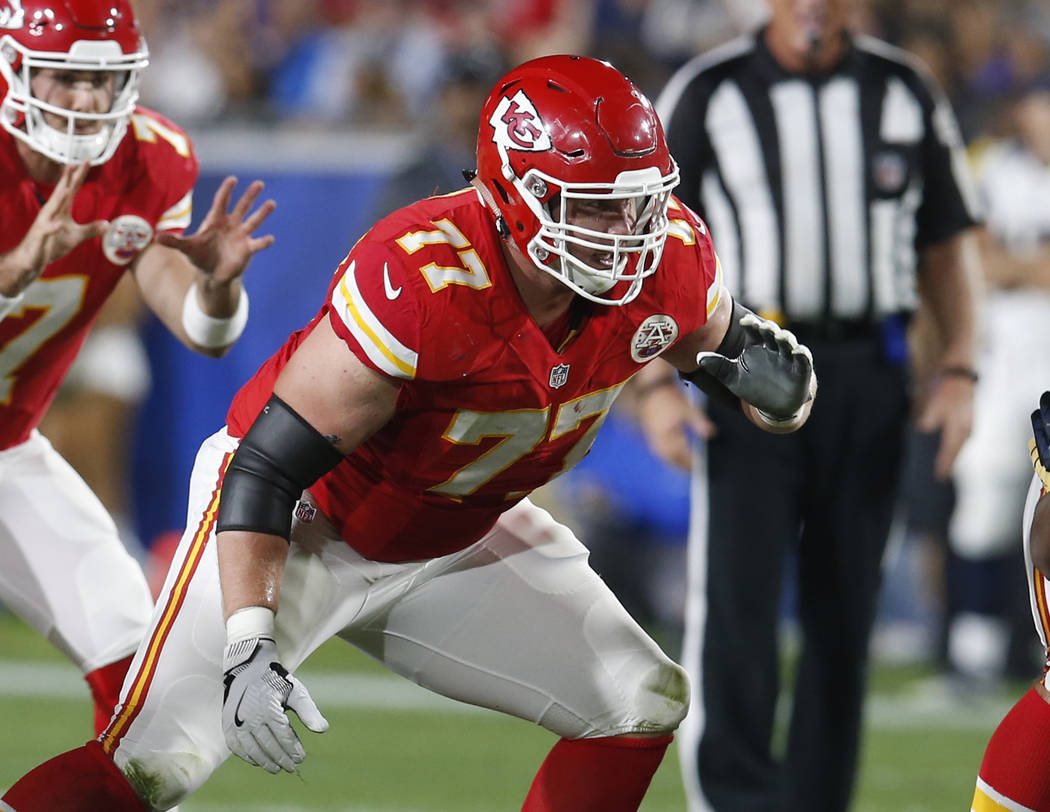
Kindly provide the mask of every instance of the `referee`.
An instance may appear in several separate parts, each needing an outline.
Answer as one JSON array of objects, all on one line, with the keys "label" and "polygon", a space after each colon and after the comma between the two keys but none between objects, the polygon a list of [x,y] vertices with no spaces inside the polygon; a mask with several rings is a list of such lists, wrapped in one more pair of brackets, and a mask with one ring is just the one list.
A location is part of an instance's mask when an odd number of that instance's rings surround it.
[{"label": "referee", "polygon": [[[854,783],[869,639],[909,415],[906,325],[920,299],[936,319],[942,343],[940,372],[919,423],[943,435],[936,466],[943,477],[969,432],[972,414],[976,279],[980,278],[970,186],[953,114],[931,79],[910,54],[847,30],[847,0],[771,0],[772,16],[764,28],[689,62],[672,78],[657,103],[683,180],[677,194],[709,224],[728,287],[747,307],[790,328],[811,350],[821,387],[808,425],[795,434],[777,436],[755,430],[739,412],[709,401],[706,412],[715,430],[695,468],[690,538],[690,595],[683,657],[694,684],[693,709],[678,738],[690,810],[834,812],[847,809]],[[794,567],[795,600],[801,635],[786,750],[781,761],[771,743],[778,690],[778,619],[787,567]],[[676,425],[659,380],[640,385],[643,427]]]}]

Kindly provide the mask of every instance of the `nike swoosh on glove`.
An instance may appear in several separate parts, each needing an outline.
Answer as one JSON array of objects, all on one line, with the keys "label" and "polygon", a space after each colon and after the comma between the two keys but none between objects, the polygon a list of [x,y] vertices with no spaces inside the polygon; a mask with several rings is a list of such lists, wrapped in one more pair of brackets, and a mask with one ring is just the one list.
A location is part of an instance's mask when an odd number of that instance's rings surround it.
[{"label": "nike swoosh on glove", "polygon": [[223,659],[224,689],[222,724],[226,743],[231,751],[246,761],[271,773],[294,772],[305,757],[305,751],[285,712],[287,708],[293,710],[308,729],[321,734],[330,727],[301,682],[284,668],[279,659],[275,641],[265,637],[253,637],[225,646]]},{"label": "nike swoosh on glove", "polygon": [[770,321],[749,313],[739,321],[749,334],[745,347],[737,358],[732,359],[715,352],[699,352],[696,360],[702,370],[716,379],[741,400],[752,405],[775,420],[787,420],[796,415],[811,397],[811,381],[813,374],[812,356],[808,348],[800,344],[791,332]]}]

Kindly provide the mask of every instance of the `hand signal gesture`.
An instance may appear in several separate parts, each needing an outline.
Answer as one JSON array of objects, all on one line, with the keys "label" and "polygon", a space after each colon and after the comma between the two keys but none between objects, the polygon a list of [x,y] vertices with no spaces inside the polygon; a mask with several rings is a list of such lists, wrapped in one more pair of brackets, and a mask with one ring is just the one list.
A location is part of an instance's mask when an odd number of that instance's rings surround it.
[{"label": "hand signal gesture", "polygon": [[277,206],[273,200],[266,200],[255,212],[248,214],[263,187],[262,181],[254,181],[233,207],[232,211],[228,211],[233,190],[237,183],[237,178],[230,176],[225,179],[216,193],[209,211],[193,236],[179,236],[166,232],[158,234],[157,241],[161,244],[181,251],[199,269],[217,283],[227,284],[242,275],[254,254],[272,244],[275,238],[272,234],[253,238],[253,233]]},{"label": "hand signal gesture", "polygon": [[108,221],[99,220],[84,224],[74,221],[72,213],[72,204],[91,166],[86,162],[78,165],[68,165],[63,168],[58,182],[16,250],[20,275],[13,283],[12,295],[18,293],[41,274],[48,264],[66,255],[84,241],[102,236],[108,227]]}]

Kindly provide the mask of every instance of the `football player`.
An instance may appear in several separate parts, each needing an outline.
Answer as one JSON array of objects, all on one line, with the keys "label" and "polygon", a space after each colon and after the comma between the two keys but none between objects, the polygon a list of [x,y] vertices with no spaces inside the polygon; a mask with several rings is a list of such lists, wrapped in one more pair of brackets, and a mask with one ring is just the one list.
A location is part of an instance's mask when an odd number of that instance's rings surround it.
[{"label": "football player", "polygon": [[634,622],[587,562],[587,551],[573,533],[527,499],[528,493],[575,464],[586,453],[616,396],[635,372],[658,355],[743,410],[760,426],[788,430],[806,422],[816,385],[810,355],[788,332],[745,311],[725,291],[705,224],[670,196],[678,175],[651,104],[631,82],[606,62],[556,55],[525,63],[501,78],[482,108],[475,175],[468,189],[414,203],[380,220],[340,263],[318,314],[271,358],[233,399],[226,427],[204,442],[192,473],[188,529],[178,548],[148,634],[136,654],[112,722],[98,739],[49,761],[23,777],[3,798],[8,810],[167,809],[197,789],[231,752],[272,773],[296,770],[305,752],[284,711],[291,708],[313,732],[327,729],[327,722],[292,671],[326,639],[338,636],[404,676],[438,693],[535,722],[560,736],[525,798],[525,811],[618,812],[637,808],[690,699],[687,677]]},{"label": "football player", "polygon": [[190,221],[192,192],[199,168],[187,135],[159,114],[136,105],[139,72],[148,64],[147,51],[128,0],[1,0],[0,5],[0,331],[0,600],[51,641],[83,671],[95,701],[96,728],[100,732],[109,720],[132,654],[148,627],[152,601],[141,569],[120,543],[115,525],[91,490],[36,429],[107,297],[125,273],[131,272],[147,304],[183,343],[204,355],[220,357],[244,329],[248,304],[239,279],[253,254],[273,240],[251,235],[274,207],[269,201],[248,215],[262,185],[253,183],[229,213],[227,209],[236,180],[223,182],[200,229],[192,236],[181,235]]},{"label": "football player", "polygon": [[993,733],[984,754],[971,807],[972,812],[995,810],[1014,812],[1044,812],[1050,809],[1050,716],[1050,605],[1047,598],[1050,587],[1050,390],[1041,396],[1039,407],[1032,415],[1034,437],[1030,442],[1030,451],[1035,473],[1028,494],[1022,527],[1030,600],[1036,630],[1046,652],[1043,676],[1010,710]]}]

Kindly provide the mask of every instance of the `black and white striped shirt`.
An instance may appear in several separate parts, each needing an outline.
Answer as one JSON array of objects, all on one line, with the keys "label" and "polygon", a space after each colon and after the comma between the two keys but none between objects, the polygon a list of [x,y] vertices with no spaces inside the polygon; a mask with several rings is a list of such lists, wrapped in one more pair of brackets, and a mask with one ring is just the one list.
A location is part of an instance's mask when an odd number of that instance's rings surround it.
[{"label": "black and white striped shirt", "polygon": [[874,324],[888,314],[912,312],[917,304],[916,274],[920,249],[955,235],[976,222],[974,196],[954,115],[937,87],[910,54],[867,36],[851,37],[839,66],[828,75],[810,78],[789,73],[773,59],[760,32],[737,39],[688,63],[673,76],[657,102],[671,151],[680,166],[682,182],[676,194],[708,222],[729,288],[747,306],[790,323],[825,324],[832,320]]}]

